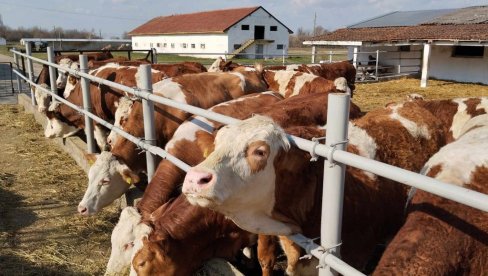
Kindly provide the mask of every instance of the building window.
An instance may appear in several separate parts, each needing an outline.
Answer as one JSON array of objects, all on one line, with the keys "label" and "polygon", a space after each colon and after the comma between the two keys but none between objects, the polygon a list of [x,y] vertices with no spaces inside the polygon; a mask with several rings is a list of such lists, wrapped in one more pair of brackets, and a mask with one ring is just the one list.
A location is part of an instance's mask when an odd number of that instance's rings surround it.
[{"label": "building window", "polygon": [[486,47],[480,46],[454,46],[453,48],[452,57],[483,57],[484,55],[484,48]]},{"label": "building window", "polygon": [[195,44],[191,44],[191,48],[195,48]]},{"label": "building window", "polygon": [[181,44],[182,48],[187,48],[187,43],[183,43]]},{"label": "building window", "polygon": [[410,45],[402,45],[404,46],[399,46],[399,51],[402,52],[410,52]]},{"label": "building window", "polygon": [[201,43],[203,44],[200,44],[200,48],[203,49],[205,49],[205,44]]},{"label": "building window", "polygon": [[270,31],[277,31],[277,26],[270,26]]},{"label": "building window", "polygon": [[175,48],[175,43],[171,43],[171,48]]},{"label": "building window", "polygon": [[281,50],[284,49],[284,45],[282,44],[277,44],[277,49],[280,49],[278,50],[282,49]]},{"label": "building window", "polygon": [[167,43],[163,43],[163,48],[166,48],[167,47]]},{"label": "building window", "polygon": [[161,47],[161,43],[157,43],[157,45],[156,43],[157,47]]},{"label": "building window", "polygon": [[241,44],[235,44],[233,45],[234,49],[235,50],[239,49],[241,46]]},{"label": "building window", "polygon": [[249,25],[241,25],[241,30],[249,30]]}]

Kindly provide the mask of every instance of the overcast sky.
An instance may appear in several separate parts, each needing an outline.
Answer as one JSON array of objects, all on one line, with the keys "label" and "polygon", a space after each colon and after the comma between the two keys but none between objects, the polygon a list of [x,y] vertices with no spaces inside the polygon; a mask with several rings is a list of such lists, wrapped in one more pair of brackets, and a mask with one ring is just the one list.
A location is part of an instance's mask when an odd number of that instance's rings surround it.
[{"label": "overcast sky", "polygon": [[37,26],[48,29],[58,26],[68,29],[80,29],[90,30],[94,29],[97,35],[100,31],[103,37],[120,36],[123,32],[131,30],[156,16],[163,16],[180,13],[188,13],[209,10],[241,7],[262,6],[291,29],[295,31],[300,27],[311,30],[313,26],[314,12],[317,16],[316,24],[332,30],[350,25],[372,17],[399,10],[403,11],[433,9],[454,8],[479,5],[488,5],[488,0],[326,0],[270,0],[266,1],[244,0],[228,0],[224,1],[206,0],[158,0],[44,0],[40,1],[36,0],[0,0],[0,11],[4,24],[11,27],[30,27]]}]

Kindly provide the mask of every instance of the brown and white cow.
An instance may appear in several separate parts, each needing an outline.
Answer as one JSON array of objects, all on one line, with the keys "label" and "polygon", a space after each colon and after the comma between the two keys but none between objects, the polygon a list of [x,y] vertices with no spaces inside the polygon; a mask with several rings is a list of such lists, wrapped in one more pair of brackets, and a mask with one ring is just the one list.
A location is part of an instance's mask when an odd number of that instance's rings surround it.
[{"label": "brown and white cow", "polygon": [[312,66],[303,65],[299,66],[296,70],[298,71],[310,73],[324,78],[329,80],[333,80],[339,77],[343,77],[346,78],[349,88],[353,91],[355,90],[356,68],[348,61],[340,61],[342,62],[326,63],[321,63],[320,65]]},{"label": "brown and white cow", "polygon": [[[249,93],[266,91],[267,87],[261,76],[261,72],[257,71],[246,72],[218,73],[203,73],[191,75],[185,75],[165,79],[153,85],[153,93],[180,102],[203,108],[209,108],[219,103],[240,97]],[[79,212],[83,214],[91,214],[95,213],[115,200],[119,195],[110,195],[112,200],[101,202],[97,201],[100,196],[97,188],[101,180],[109,179],[107,186],[119,187],[125,185],[121,177],[110,174],[108,168],[113,166],[98,158],[90,172],[94,177],[89,177],[89,184],[85,195],[79,205]],[[180,124],[188,118],[190,114],[179,109],[156,103],[155,108],[155,126],[158,146],[164,147]],[[124,138],[117,138],[111,149],[111,153],[117,161],[110,157],[111,162],[122,162],[132,169],[134,175],[141,173],[146,169],[146,160],[135,144]],[[134,102],[126,122],[122,127],[125,131],[136,137],[144,137],[144,132],[142,121],[142,103]]]},{"label": "brown and white cow", "polygon": [[300,94],[320,93],[339,92],[345,92],[351,95],[351,90],[348,88],[346,79],[343,77],[339,77],[334,80],[328,80],[318,76],[311,74],[293,71],[264,71],[264,77],[270,90],[280,93],[286,98]]},{"label": "brown and white cow", "polygon": [[[408,206],[408,215],[405,223],[387,247],[373,275],[485,275],[488,270],[488,214],[484,212],[420,190],[416,190]],[[468,121],[469,128],[455,141],[445,146],[437,153],[429,159],[423,170],[424,174],[444,182],[465,187],[488,195],[488,115],[480,115]]]},{"label": "brown and white cow", "polygon": [[[212,108],[212,111],[240,119],[244,119],[254,113],[274,114],[273,116],[287,121],[288,125],[313,125],[324,124],[327,112],[323,110],[327,100],[327,94],[315,94],[301,95],[280,101],[281,96],[276,93],[264,93],[251,95],[218,105]],[[173,155],[190,165],[199,164],[213,149],[213,140],[215,132],[222,124],[211,121],[199,116],[194,116],[179,127],[171,139],[166,145],[166,150]],[[148,220],[151,213],[167,201],[177,192],[179,184],[183,181],[185,173],[168,160],[161,160],[157,170],[146,190],[144,195],[138,206],[143,219]],[[275,256],[266,257],[266,253],[259,254],[262,268],[270,273],[269,268],[273,265]],[[123,248],[123,245],[113,245],[113,248]],[[359,114],[352,114],[351,117],[355,117]]]},{"label": "brown and white cow", "polygon": [[[62,137],[67,137],[72,135],[85,126],[84,115],[64,104],[57,102],[46,112],[48,122],[45,131],[45,136],[49,138]],[[116,103],[120,97],[124,95],[123,91],[103,85],[99,85],[95,83],[90,83],[90,92],[92,108],[92,112],[99,117],[108,121],[113,121],[115,112],[117,108]],[[134,67],[121,66],[111,63],[97,69],[90,71],[90,74],[95,76],[128,86],[135,86],[137,79],[136,75],[138,68]],[[64,97],[70,102],[79,106],[83,106],[83,99],[81,83],[77,81],[75,85],[70,81],[67,82],[71,85],[66,85],[64,93]],[[95,139],[102,150],[107,148],[107,139],[108,131],[102,126],[95,124]],[[163,73],[153,70],[152,73],[152,81],[157,82],[166,76]]]},{"label": "brown and white cow", "polygon": [[[307,139],[320,134],[321,129],[316,127],[292,127],[284,130],[269,117],[255,116],[240,123],[221,128],[215,138],[215,150],[206,159],[187,173],[183,186],[183,191],[189,199],[190,203],[216,210],[231,218],[238,225],[244,229],[254,233],[277,235],[287,235],[293,233],[301,233],[312,238],[319,235],[323,171],[323,165],[318,162],[310,162],[310,154],[290,146],[286,133],[295,134]],[[439,122],[430,112],[416,105],[406,106],[400,105],[394,108],[386,108],[373,111],[350,123],[348,151],[413,171],[419,171],[428,159],[433,154],[442,146],[443,138]],[[377,243],[382,242],[399,228],[403,220],[403,211],[407,196],[407,189],[393,181],[378,177],[368,172],[348,167],[346,173],[343,225],[343,245],[341,251],[344,259],[359,268],[363,268]]]}]

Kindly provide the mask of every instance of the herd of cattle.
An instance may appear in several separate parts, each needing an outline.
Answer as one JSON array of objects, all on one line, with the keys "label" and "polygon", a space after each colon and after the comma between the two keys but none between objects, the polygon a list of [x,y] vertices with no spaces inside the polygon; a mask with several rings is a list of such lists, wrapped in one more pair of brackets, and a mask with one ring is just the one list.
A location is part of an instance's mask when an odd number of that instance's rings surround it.
[{"label": "herd of cattle", "polygon": [[[287,133],[306,139],[325,136],[327,117],[328,92],[353,93],[356,71],[348,61],[314,66],[247,67],[219,59],[208,69],[197,62],[188,62],[166,65],[152,63],[153,94],[243,120],[236,124],[227,126],[200,116],[194,116],[178,109],[155,103],[155,124],[157,145],[191,166],[187,174],[168,160],[161,160],[138,205],[124,209],[112,234],[112,248],[106,271],[108,275],[127,273],[130,267],[131,275],[190,275],[199,269],[205,261],[216,257],[234,261],[238,253],[248,255],[250,247],[257,246],[257,259],[264,275],[271,275],[281,249],[287,257],[286,274],[291,275],[313,275],[317,273],[315,260],[302,259],[303,250],[286,237],[292,233],[301,233],[308,237],[319,237],[322,193],[323,163],[310,161],[311,155],[290,145]],[[377,275],[482,275],[488,273],[488,214],[421,191],[412,190],[391,180],[351,167],[346,168],[341,254],[343,260],[360,270]],[[488,97],[443,100],[410,99],[365,113],[351,101],[348,151],[352,153],[488,194]],[[124,194],[131,185],[144,182],[146,161],[137,145],[94,122],[95,138],[102,153],[88,156],[93,162],[88,175],[88,187],[78,207],[80,215],[93,215]],[[119,90],[91,82],[90,91],[93,113],[136,137],[144,137],[141,102]],[[39,110],[47,116],[46,138],[74,136],[85,125],[84,116],[62,103],[51,101],[50,96],[38,88],[34,90]],[[148,61],[131,61],[113,57],[108,53],[88,54],[91,75],[132,87],[140,82],[137,66]],[[81,83],[77,77],[59,69],[56,85],[50,83],[48,68],[44,67],[36,82],[43,87],[56,86],[60,95],[77,106],[82,106]],[[60,56],[55,62],[66,68],[78,69],[78,56]],[[379,245],[388,244],[377,265],[373,256]]]}]

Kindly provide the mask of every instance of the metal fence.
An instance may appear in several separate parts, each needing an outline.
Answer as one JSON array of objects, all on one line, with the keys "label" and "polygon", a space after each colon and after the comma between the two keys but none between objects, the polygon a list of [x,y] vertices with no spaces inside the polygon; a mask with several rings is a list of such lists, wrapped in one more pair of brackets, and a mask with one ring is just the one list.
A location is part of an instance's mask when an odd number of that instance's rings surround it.
[{"label": "metal fence", "polygon": [[13,75],[12,70],[12,63],[10,62],[0,62],[0,97],[13,95],[14,91]]},{"label": "metal fence", "polygon": [[[455,185],[441,182],[435,179],[350,153],[346,151],[349,101],[349,95],[339,94],[330,94],[328,106],[328,116],[336,118],[328,123],[327,131],[326,144],[320,144],[294,136],[289,136],[291,143],[301,149],[325,158],[324,167],[324,185],[322,215],[321,244],[317,245],[314,241],[299,234],[288,237],[305,249],[308,253],[320,259],[320,275],[334,275],[338,272],[345,275],[364,275],[338,258],[341,241],[341,227],[345,166],[349,165],[375,174],[434,194],[488,212],[488,195],[474,191]],[[91,81],[112,87],[139,97],[145,106],[144,116],[145,138],[141,139],[133,136],[94,115],[86,105],[82,108],[71,103],[54,93],[35,84],[32,80],[31,70],[26,77],[20,70],[14,70],[16,75],[49,94],[55,99],[82,113],[87,117],[112,130],[134,143],[146,152],[148,160],[148,172],[154,172],[155,165],[151,158],[157,155],[170,161],[186,172],[191,167],[164,150],[147,142],[154,140],[154,127],[151,123],[154,115],[151,106],[154,102],[166,105],[225,124],[236,123],[236,119],[190,105],[184,104],[152,94],[152,88],[150,74],[150,65],[141,65],[140,70],[144,85],[138,88],[131,88],[87,74],[85,65],[87,56],[79,56],[82,63],[81,70],[62,69],[80,77],[85,81]],[[48,65],[53,68],[62,68],[58,65],[13,50],[14,55],[24,56],[30,62],[34,61]],[[89,91],[87,85],[83,85],[84,100],[89,101]],[[93,139],[93,134],[85,130],[88,138]],[[150,180],[151,173],[147,176]]]}]

